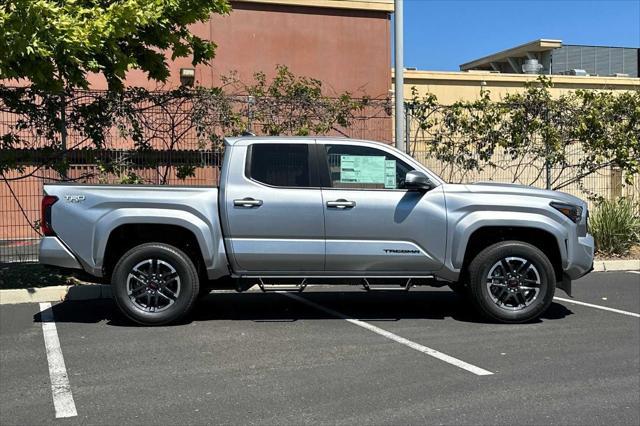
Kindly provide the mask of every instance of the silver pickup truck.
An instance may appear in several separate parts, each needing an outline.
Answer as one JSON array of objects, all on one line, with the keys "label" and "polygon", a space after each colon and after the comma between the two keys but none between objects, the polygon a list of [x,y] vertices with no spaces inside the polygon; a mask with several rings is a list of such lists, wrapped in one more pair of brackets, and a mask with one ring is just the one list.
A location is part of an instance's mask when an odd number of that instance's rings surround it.
[{"label": "silver pickup truck", "polygon": [[571,282],[592,270],[595,241],[588,233],[586,203],[568,194],[517,185],[489,183],[469,184],[448,184],[411,157],[387,145],[374,142],[333,138],[227,137],[219,187],[201,187],[133,185],[45,185],[41,224],[44,235],[40,245],[40,263],[78,269],[111,282],[115,302],[128,318],[140,324],[155,325],[175,321],[190,310],[199,294],[205,294],[214,286],[235,285],[239,292],[257,284],[264,290],[303,290],[308,283],[360,283],[367,289],[408,289],[414,285],[448,286],[469,298],[481,313],[494,320],[511,323],[529,321],[541,315],[550,306],[557,286],[570,294]]}]

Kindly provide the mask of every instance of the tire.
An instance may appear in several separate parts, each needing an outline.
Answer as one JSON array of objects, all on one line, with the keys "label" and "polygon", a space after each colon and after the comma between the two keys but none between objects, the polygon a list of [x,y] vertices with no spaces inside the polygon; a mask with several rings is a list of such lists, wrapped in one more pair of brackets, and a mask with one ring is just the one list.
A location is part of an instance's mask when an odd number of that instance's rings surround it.
[{"label": "tire", "polygon": [[551,305],[555,291],[555,274],[553,266],[545,254],[535,246],[519,241],[504,241],[492,245],[484,249],[473,259],[468,268],[471,300],[476,309],[487,318],[505,323],[519,323],[531,321],[539,317]]},{"label": "tire", "polygon": [[112,276],[112,288],[116,304],[126,317],[136,323],[143,325],[162,325],[177,321],[190,311],[199,292],[199,280],[197,270],[194,264],[184,252],[170,245],[161,243],[147,243],[135,247],[124,254],[115,266]]}]

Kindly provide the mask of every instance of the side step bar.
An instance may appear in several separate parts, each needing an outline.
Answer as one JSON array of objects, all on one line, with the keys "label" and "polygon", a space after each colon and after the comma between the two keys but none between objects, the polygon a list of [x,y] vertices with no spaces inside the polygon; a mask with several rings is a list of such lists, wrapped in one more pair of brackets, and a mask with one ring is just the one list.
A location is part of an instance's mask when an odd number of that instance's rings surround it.
[{"label": "side step bar", "polygon": [[405,284],[396,286],[382,285],[371,285],[367,278],[363,278],[362,284],[363,288],[367,291],[409,291],[412,286],[414,286],[411,278],[408,278]]},{"label": "side step bar", "polygon": [[258,278],[258,285],[260,289],[264,292],[284,291],[297,292],[302,292],[307,286],[307,279],[305,278],[298,284],[265,284],[262,278]]},{"label": "side step bar", "polygon": [[[425,285],[433,285],[437,282],[433,276],[415,277],[403,277],[402,282],[398,282],[396,277],[377,277],[373,276],[363,277],[350,277],[332,277],[332,284],[339,285],[361,285],[365,291],[407,291],[416,286]],[[238,277],[236,289],[239,293],[247,290],[257,283],[258,287],[264,292],[275,292],[279,291],[294,292],[301,292],[305,290],[308,285],[319,284],[327,284],[327,277],[304,277],[297,278],[301,281],[296,282],[289,276],[258,276],[252,277],[252,281],[246,281]],[[273,283],[266,283],[265,280],[273,281],[279,278],[284,278],[290,282],[283,284]],[[388,283],[380,282],[385,278],[391,278],[396,279],[396,283]],[[381,283],[375,283],[377,281]]]}]

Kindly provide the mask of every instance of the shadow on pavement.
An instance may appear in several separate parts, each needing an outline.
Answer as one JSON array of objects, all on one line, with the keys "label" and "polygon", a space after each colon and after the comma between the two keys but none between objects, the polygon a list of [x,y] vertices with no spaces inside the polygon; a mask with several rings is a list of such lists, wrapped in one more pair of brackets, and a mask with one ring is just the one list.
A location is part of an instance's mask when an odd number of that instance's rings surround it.
[{"label": "shadow on pavement", "polygon": [[[442,320],[449,317],[462,322],[491,323],[475,313],[468,303],[452,292],[441,291],[381,292],[370,293],[355,291],[340,292],[336,291],[302,293],[301,297],[350,317],[369,321],[398,321],[404,319],[421,319]],[[210,294],[197,302],[193,312],[175,326],[196,322],[221,320],[267,322],[291,322],[299,320],[313,320],[336,319],[336,317],[320,310],[279,294],[269,293],[216,293]],[[105,320],[109,326],[136,326],[121,314],[113,301],[109,299],[100,300],[66,301],[52,306],[56,322],[87,323],[97,323]],[[561,304],[553,303],[547,311],[537,322],[564,318],[574,313]],[[34,316],[34,322],[41,322],[39,313]]]}]

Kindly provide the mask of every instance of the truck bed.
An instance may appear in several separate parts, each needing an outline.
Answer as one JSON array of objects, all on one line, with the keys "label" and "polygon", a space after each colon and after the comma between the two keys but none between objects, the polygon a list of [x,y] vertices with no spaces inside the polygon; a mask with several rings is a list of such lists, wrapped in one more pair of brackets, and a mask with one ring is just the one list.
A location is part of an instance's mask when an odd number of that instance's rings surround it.
[{"label": "truck bed", "polygon": [[215,274],[214,270],[222,264],[226,274],[226,259],[222,260],[218,254],[220,249],[224,254],[224,249],[218,214],[218,189],[214,187],[189,186],[145,185],[111,185],[45,184],[44,189],[45,194],[58,197],[58,201],[52,206],[51,221],[57,237],[78,259],[86,270],[101,277],[105,251],[108,241],[101,236],[111,235],[116,228],[127,223],[176,225],[184,227],[193,233],[200,246],[207,271]]}]

